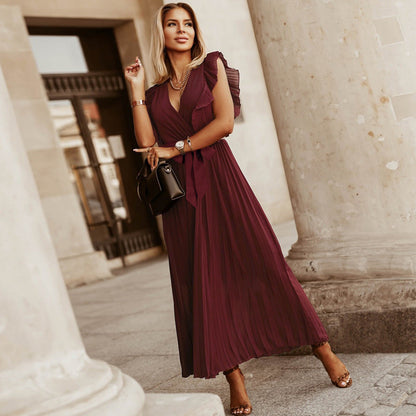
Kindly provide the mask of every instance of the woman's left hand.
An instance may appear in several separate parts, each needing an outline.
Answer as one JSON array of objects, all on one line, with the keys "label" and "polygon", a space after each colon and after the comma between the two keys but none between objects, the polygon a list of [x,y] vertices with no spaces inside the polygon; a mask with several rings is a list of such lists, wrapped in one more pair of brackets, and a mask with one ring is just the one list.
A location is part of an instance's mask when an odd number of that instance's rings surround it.
[{"label": "woman's left hand", "polygon": [[140,153],[147,152],[147,158],[152,170],[157,166],[159,159],[169,159],[173,157],[177,156],[177,152],[176,148],[172,147],[150,147],[146,148],[137,148],[132,150]]}]

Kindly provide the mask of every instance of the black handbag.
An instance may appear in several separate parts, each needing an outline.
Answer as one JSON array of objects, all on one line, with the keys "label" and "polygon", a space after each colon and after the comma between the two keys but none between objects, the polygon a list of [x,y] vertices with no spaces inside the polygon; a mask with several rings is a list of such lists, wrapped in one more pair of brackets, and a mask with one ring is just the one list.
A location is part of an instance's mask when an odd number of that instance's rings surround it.
[{"label": "black handbag", "polygon": [[185,194],[184,190],[177,177],[170,163],[165,160],[160,160],[156,168],[152,171],[147,159],[145,159],[141,168],[137,176],[137,192],[139,197],[149,208],[151,212],[155,216],[167,211],[175,201],[183,197]]}]

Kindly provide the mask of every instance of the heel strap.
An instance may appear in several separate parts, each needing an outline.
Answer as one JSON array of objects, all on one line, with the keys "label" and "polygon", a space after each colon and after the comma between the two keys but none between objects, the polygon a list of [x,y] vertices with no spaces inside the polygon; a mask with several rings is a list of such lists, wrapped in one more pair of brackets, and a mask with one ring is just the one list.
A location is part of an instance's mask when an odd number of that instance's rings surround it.
[{"label": "heel strap", "polygon": [[223,372],[224,375],[226,376],[230,374],[234,371],[240,368],[239,367],[237,364],[236,366],[235,366],[232,368],[228,370],[224,371]]},{"label": "heel strap", "polygon": [[316,344],[312,344],[311,346],[313,350],[314,350],[330,342],[328,341],[324,341],[320,342]]}]

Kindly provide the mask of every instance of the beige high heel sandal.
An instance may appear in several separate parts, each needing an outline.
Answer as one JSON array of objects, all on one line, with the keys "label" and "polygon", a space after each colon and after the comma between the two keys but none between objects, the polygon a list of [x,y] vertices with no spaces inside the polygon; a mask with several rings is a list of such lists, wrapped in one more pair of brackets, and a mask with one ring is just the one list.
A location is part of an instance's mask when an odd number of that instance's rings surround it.
[{"label": "beige high heel sandal", "polygon": [[[333,380],[331,379],[332,384],[339,388],[347,388],[351,386],[352,384],[352,379],[348,370],[347,370],[344,365],[345,371],[346,369],[345,373],[338,377],[337,379]],[[319,356],[316,352],[317,348],[329,343],[327,342],[329,341],[325,341],[318,344],[316,344],[312,345],[312,351],[315,357],[321,361],[322,363],[322,361]],[[325,368],[328,374],[329,375],[328,371],[324,365]]]}]

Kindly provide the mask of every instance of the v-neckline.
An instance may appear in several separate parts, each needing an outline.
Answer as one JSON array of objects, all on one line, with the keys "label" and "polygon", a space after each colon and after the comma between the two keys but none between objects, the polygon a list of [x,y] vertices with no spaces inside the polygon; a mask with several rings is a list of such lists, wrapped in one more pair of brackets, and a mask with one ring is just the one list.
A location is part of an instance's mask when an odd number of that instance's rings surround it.
[{"label": "v-neckline", "polygon": [[183,98],[186,92],[188,85],[190,81],[193,70],[191,69],[190,73],[189,74],[187,82],[185,86],[182,94],[179,101],[179,107],[177,111],[170,99],[169,90],[169,80],[166,81],[166,90],[167,98],[171,108],[178,114],[181,115],[182,101]]}]

